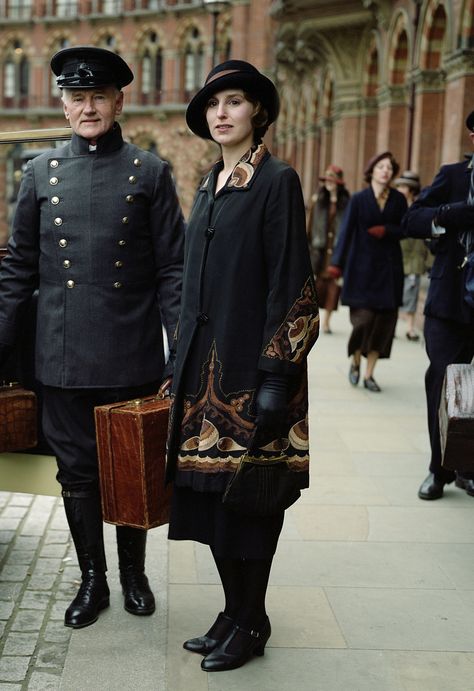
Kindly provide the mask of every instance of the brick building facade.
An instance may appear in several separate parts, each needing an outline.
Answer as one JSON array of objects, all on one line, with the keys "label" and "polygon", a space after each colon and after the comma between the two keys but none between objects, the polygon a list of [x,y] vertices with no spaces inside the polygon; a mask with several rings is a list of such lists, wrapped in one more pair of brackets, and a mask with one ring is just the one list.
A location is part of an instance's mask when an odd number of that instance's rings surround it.
[{"label": "brick building facade", "polygon": [[[282,99],[281,117],[268,136],[274,152],[294,165],[301,177],[306,198],[313,192],[319,174],[331,161],[343,167],[350,190],[361,188],[364,163],[375,153],[389,147],[403,166],[417,170],[427,183],[441,163],[458,160],[469,146],[464,127],[465,115],[473,108],[474,56],[473,0],[332,0],[233,0],[216,16],[206,11],[203,0],[0,0],[0,131],[64,126],[60,98],[49,68],[50,55],[67,45],[92,44],[118,51],[130,65],[136,77],[126,90],[125,109],[121,121],[125,137],[171,162],[185,213],[189,211],[196,184],[205,167],[217,156],[214,145],[199,140],[188,131],[184,119],[186,104],[211,67],[214,35],[217,60],[229,57],[248,59],[276,80]],[[0,145],[0,245],[6,238],[22,162],[46,144]]]}]

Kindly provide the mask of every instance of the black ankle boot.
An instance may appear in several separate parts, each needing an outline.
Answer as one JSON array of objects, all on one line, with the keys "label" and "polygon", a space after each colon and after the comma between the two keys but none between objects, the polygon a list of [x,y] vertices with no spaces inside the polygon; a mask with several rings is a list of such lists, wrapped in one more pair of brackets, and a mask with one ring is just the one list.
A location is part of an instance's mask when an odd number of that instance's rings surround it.
[{"label": "black ankle boot", "polygon": [[62,493],[66,515],[78,558],[82,580],[78,593],[66,611],[65,616],[65,625],[73,628],[80,628],[88,626],[97,621],[100,611],[109,606],[109,590],[106,578],[107,569],[104,549],[102,527],[102,518],[99,495],[95,492],[69,490],[64,489]]},{"label": "black ankle boot", "polygon": [[119,561],[120,579],[125,600],[124,605],[125,610],[135,615],[151,615],[155,610],[155,598],[149,586],[148,579],[144,572],[146,543],[147,534],[145,530],[123,526],[117,526],[116,530]]},{"label": "black ankle boot", "polygon": [[89,559],[87,555],[80,557],[82,576],[82,581],[78,593],[67,609],[65,615],[65,626],[76,628],[82,628],[90,625],[96,622],[99,616],[99,612],[109,606],[109,598],[110,592],[107,583],[105,572],[102,565]]},{"label": "black ankle boot", "polygon": [[235,621],[222,612],[220,612],[216,620],[207,633],[203,636],[191,639],[184,642],[183,647],[188,651],[204,655],[206,656],[214,650],[224,638],[226,638],[232,628],[233,628]]},{"label": "black ankle boot", "polygon": [[201,668],[208,672],[232,670],[242,666],[254,655],[263,657],[266,644],[271,634],[271,628],[268,616],[259,630],[250,630],[244,629],[238,625],[234,625],[227,637],[208,655],[204,659],[201,663]]}]

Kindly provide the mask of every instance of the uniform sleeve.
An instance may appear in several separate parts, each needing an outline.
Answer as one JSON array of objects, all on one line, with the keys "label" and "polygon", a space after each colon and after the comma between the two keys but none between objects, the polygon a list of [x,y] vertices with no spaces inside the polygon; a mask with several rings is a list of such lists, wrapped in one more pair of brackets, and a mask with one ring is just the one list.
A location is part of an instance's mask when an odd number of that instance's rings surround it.
[{"label": "uniform sleeve", "polygon": [[157,287],[162,321],[166,330],[169,344],[172,349],[179,316],[182,282],[184,239],[185,229],[183,216],[168,165],[165,164],[157,182],[151,212],[156,270]]},{"label": "uniform sleeve", "polygon": [[319,319],[313,275],[311,267],[305,229],[305,208],[299,179],[294,169],[288,168],[275,176],[265,207],[263,237],[268,283],[267,311],[263,334],[262,348],[258,366],[263,371],[289,375],[296,373],[305,360],[319,333]]},{"label": "uniform sleeve", "polygon": [[26,304],[39,284],[38,273],[39,251],[39,205],[35,194],[34,173],[33,167],[30,161],[24,174],[20,188],[13,222],[12,235],[8,243],[8,252],[0,266],[0,344],[13,345],[15,341],[19,324]]},{"label": "uniform sleeve", "polygon": [[425,188],[413,204],[409,208],[403,220],[403,226],[406,236],[418,238],[432,238],[432,222],[439,206],[450,200],[452,196],[450,178],[447,174],[446,168],[443,166],[434,179],[431,185]]}]

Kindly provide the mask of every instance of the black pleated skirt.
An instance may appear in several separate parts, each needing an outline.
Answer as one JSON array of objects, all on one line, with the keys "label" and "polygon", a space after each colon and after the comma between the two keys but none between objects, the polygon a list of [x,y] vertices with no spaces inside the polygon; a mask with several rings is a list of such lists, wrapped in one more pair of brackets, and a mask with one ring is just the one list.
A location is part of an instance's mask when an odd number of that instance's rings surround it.
[{"label": "black pleated skirt", "polygon": [[379,358],[388,358],[390,357],[398,316],[398,310],[376,310],[361,308],[350,308],[350,318],[353,329],[348,342],[348,355],[350,356],[359,349],[365,358],[369,352],[374,351],[379,352]]},{"label": "black pleated skirt", "polygon": [[251,517],[243,516],[227,508],[222,502],[222,493],[208,492],[198,492],[193,489],[175,486],[173,492],[168,538],[174,540],[193,540],[210,546],[217,557],[224,558],[236,558],[259,559],[272,557],[276,549],[284,518],[284,511],[272,517]]}]

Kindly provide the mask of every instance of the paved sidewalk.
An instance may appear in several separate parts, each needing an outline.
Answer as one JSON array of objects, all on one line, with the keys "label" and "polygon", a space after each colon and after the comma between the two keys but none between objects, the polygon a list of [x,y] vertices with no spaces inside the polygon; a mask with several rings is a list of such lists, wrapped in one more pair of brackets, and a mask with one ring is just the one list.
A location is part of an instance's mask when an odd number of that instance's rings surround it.
[{"label": "paved sidewalk", "polygon": [[117,572],[113,526],[105,526],[112,604],[95,625],[72,633],[62,625],[63,610],[75,591],[78,571],[58,498],[0,493],[0,691],[133,691],[348,691],[474,691],[474,500],[451,485],[441,501],[421,502],[415,494],[427,471],[428,453],[423,382],[427,361],[421,344],[406,341],[404,323],[400,322],[391,360],[378,363],[375,376],[383,391],[377,395],[348,385],[346,347],[350,327],[346,308],[333,315],[333,335],[322,335],[310,359],[311,407],[312,485],[288,512],[271,576],[267,606],[274,630],[263,658],[256,658],[240,670],[210,675],[199,670],[200,657],[182,650],[182,640],[205,631],[223,604],[216,572],[206,547],[189,543],[167,543],[165,527],[150,531],[148,570],[158,601],[158,612],[150,618],[132,617],[123,610]]}]

